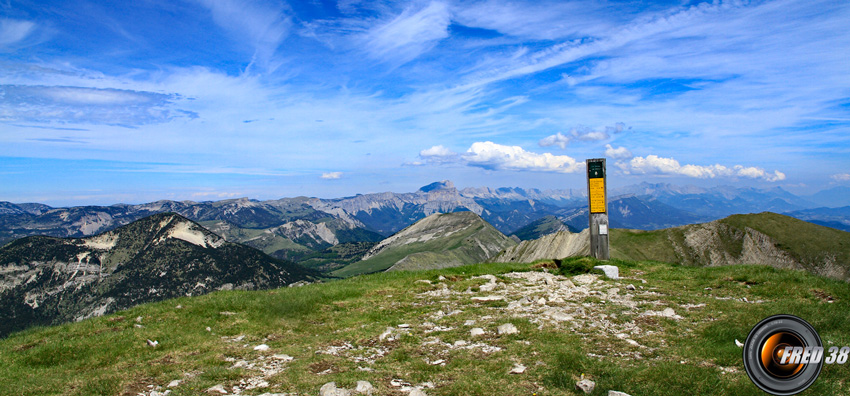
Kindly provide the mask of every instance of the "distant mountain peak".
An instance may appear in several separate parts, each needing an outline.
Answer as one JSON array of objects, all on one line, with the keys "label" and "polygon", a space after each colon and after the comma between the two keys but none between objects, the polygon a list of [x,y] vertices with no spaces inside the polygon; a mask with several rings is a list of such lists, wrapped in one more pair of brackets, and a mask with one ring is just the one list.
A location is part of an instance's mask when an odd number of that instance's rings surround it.
[{"label": "distant mountain peak", "polygon": [[424,192],[429,192],[439,190],[446,190],[455,189],[455,185],[451,181],[447,180],[442,180],[444,181],[435,182],[427,185],[420,188],[419,191]]}]

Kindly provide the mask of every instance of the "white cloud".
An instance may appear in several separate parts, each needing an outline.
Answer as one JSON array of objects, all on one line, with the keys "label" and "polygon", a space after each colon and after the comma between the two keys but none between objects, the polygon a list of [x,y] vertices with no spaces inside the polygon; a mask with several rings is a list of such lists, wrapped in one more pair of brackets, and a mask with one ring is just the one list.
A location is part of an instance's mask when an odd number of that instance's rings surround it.
[{"label": "white cloud", "polygon": [[12,46],[22,41],[32,34],[36,27],[35,23],[28,21],[22,21],[4,18],[0,20],[0,49]]},{"label": "white cloud", "polygon": [[437,145],[425,150],[422,150],[419,155],[424,158],[437,157],[450,157],[455,156],[458,154],[441,145]]},{"label": "white cloud", "polygon": [[244,41],[254,50],[252,62],[260,62],[261,66],[272,71],[277,67],[272,61],[273,56],[282,42],[288,37],[292,24],[291,19],[283,9],[256,2],[237,0],[196,0],[211,11],[213,19],[217,24],[234,35],[237,40]]},{"label": "white cloud", "polygon": [[494,170],[535,171],[548,172],[571,173],[575,172],[582,168],[584,164],[576,161],[573,157],[548,153],[539,154],[526,151],[518,146],[508,146],[486,141],[486,142],[474,142],[462,157],[468,165]]},{"label": "white cloud", "polygon": [[341,178],[343,174],[342,172],[329,172],[327,173],[323,173],[321,177],[322,179],[329,180],[336,180]]},{"label": "white cloud", "polygon": [[376,58],[401,63],[407,63],[432,48],[441,40],[449,36],[448,27],[451,17],[448,7],[443,3],[431,2],[428,6],[416,12],[412,7],[406,9],[394,19],[367,32],[364,39],[367,50]]},{"label": "white cloud", "polygon": [[623,147],[615,148],[610,144],[606,144],[605,156],[616,159],[629,159],[633,157],[633,155],[627,148]]},{"label": "white cloud", "polygon": [[557,134],[549,136],[539,141],[539,145],[542,147],[554,146],[556,145],[563,149],[568,145],[572,138],[559,132]]},{"label": "white cloud", "polygon": [[843,174],[838,174],[832,175],[832,179],[838,182],[841,182],[850,181],[850,173],[841,173]]},{"label": "white cloud", "polygon": [[617,166],[627,174],[650,174],[679,175],[696,178],[737,177],[760,179],[771,182],[784,180],[786,175],[780,171],[768,172],[763,169],[754,167],[746,167],[739,165],[728,167],[718,164],[706,166],[692,165],[681,165],[676,159],[659,157],[655,155],[651,155],[644,157],[634,157],[628,162],[618,162]]},{"label": "white cloud", "polygon": [[542,139],[538,143],[541,147],[558,146],[563,150],[572,140],[585,141],[599,141],[609,139],[611,133],[619,133],[623,131],[625,127],[624,123],[619,122],[612,126],[608,126],[597,129],[582,126],[572,128],[567,136],[560,132]]}]

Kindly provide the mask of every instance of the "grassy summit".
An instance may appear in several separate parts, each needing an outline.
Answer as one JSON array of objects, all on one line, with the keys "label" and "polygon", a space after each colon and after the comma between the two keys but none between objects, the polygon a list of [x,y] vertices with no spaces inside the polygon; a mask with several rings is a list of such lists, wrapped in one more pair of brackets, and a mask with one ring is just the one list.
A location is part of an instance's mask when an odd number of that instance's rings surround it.
[{"label": "grassy summit", "polygon": [[[4,379],[0,395],[144,395],[179,379],[171,395],[207,395],[206,390],[220,383],[231,395],[237,386],[243,394],[281,393],[316,394],[322,385],[331,381],[350,389],[360,380],[369,381],[380,395],[400,394],[401,385],[421,386],[428,395],[575,395],[574,384],[582,375],[596,382],[595,396],[615,390],[635,395],[697,394],[702,395],[762,395],[745,375],[735,338],[743,342],[752,326],[770,314],[797,314],[812,323],[827,346],[850,345],[849,289],[846,283],[795,271],[759,266],[692,267],[655,262],[614,260],[624,278],[616,282],[596,275],[561,275],[550,261],[531,264],[482,264],[422,272],[389,272],[300,287],[261,291],[228,291],[143,305],[106,316],[54,327],[28,330],[0,340],[0,375]],[[837,395],[850,393],[847,366],[827,365],[808,394]],[[565,259],[561,267],[577,274],[596,263],[590,258]],[[510,323],[520,331],[515,334],[498,334],[497,326]],[[526,367],[522,374],[508,374],[518,364]],[[483,328],[484,335],[471,336],[471,328]],[[159,342],[155,348],[148,345],[147,339]],[[492,295],[502,299],[475,299]],[[263,343],[269,350],[254,350]]]}]

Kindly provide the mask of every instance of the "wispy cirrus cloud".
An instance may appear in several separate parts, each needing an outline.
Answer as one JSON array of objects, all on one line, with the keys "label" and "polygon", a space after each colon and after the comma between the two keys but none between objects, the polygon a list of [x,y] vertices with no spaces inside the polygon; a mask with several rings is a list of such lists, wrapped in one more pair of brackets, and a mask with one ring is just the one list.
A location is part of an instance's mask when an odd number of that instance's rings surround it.
[{"label": "wispy cirrus cloud", "polygon": [[615,164],[626,174],[678,175],[702,179],[722,177],[739,177],[753,179],[762,179],[769,182],[783,181],[787,175],[777,170],[772,173],[756,167],[745,167],[741,165],[736,165],[729,167],[718,164],[705,166],[695,165],[681,165],[676,159],[659,157],[655,155],[649,155],[645,157],[634,157],[629,162],[622,161]]},{"label": "wispy cirrus cloud", "polygon": [[11,49],[32,35],[36,29],[37,25],[33,22],[24,20],[18,20],[6,18],[0,18],[0,51],[7,49]]},{"label": "wispy cirrus cloud", "polygon": [[209,9],[216,24],[233,34],[236,40],[243,41],[254,51],[250,66],[257,63],[267,72],[272,72],[280,66],[280,61],[275,61],[275,54],[280,46],[290,33],[293,23],[288,8],[281,5],[260,1],[218,0],[196,0],[205,7]]},{"label": "wispy cirrus cloud", "polygon": [[845,182],[850,181],[850,173],[838,173],[840,174],[835,174],[830,177],[835,181],[840,182]]},{"label": "wispy cirrus cloud", "polygon": [[171,103],[177,96],[158,93],[129,90],[65,86],[13,85],[0,85],[0,121],[15,122],[101,124],[131,127],[166,122],[178,117],[198,117],[193,112],[176,110]]},{"label": "wispy cirrus cloud", "polygon": [[451,20],[450,11],[446,4],[434,1],[423,8],[418,9],[411,6],[390,21],[372,28],[364,35],[363,40],[366,50],[375,58],[389,62],[397,65],[407,63],[433,48],[439,41],[448,37],[448,27]]}]

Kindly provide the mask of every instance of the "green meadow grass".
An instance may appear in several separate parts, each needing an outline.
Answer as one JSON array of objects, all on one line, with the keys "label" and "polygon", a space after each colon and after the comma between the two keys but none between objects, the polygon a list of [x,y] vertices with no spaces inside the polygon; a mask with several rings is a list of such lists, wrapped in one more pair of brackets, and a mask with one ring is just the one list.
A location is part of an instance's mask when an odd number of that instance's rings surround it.
[{"label": "green meadow grass", "polygon": [[[507,315],[506,302],[471,303],[467,294],[460,298],[423,298],[417,295],[446,285],[452,291],[476,290],[485,282],[472,276],[494,273],[502,282],[515,282],[500,275],[512,271],[560,271],[547,263],[519,264],[483,264],[432,271],[382,273],[298,287],[256,292],[226,291],[144,305],[106,316],[54,327],[29,329],[0,340],[0,395],[134,395],[179,379],[183,382],[172,390],[172,395],[206,395],[206,389],[221,383],[228,389],[257,372],[233,366],[231,359],[253,361],[273,353],[294,356],[283,371],[267,379],[269,388],[247,390],[243,394],[274,392],[316,395],[323,384],[332,381],[352,389],[358,380],[371,381],[379,395],[402,394],[389,384],[395,378],[414,384],[432,382],[436,388],[424,390],[431,395],[576,395],[575,383],[583,376],[596,382],[595,396],[615,389],[636,396],[682,394],[709,395],[764,395],[747,379],[735,339],[743,342],[753,325],[768,316],[782,313],[798,315],[812,323],[827,346],[850,346],[850,288],[848,284],[796,271],[779,270],[764,266],[690,267],[656,262],[611,260],[620,267],[621,281],[604,280],[604,286],[622,290],[630,283],[651,294],[633,297],[642,310],[673,307],[683,320],[636,315],[594,296],[584,301],[625,323],[632,322],[656,333],[639,341],[653,351],[637,349],[609,336],[579,333]],[[818,380],[804,395],[845,395],[850,393],[850,365],[826,365]],[[477,350],[442,350],[423,344],[436,335],[442,342],[471,341],[465,320],[472,320],[490,332],[480,340],[503,350],[485,355]],[[387,354],[371,364],[315,352],[347,343],[367,355],[372,347],[386,348]],[[412,331],[393,341],[379,342],[377,337],[388,328],[410,323]],[[586,258],[564,260],[560,265],[571,273],[581,273],[597,261]],[[420,327],[427,320],[453,329],[426,335]],[[496,336],[495,326],[510,322],[520,330],[518,334]],[[436,320],[429,318],[438,310],[449,312],[455,308],[463,312]],[[616,351],[643,352],[639,360],[614,356]],[[516,375],[508,373],[516,362],[528,367],[525,373]],[[446,366],[429,365],[425,359],[445,359]],[[269,352],[254,351],[254,346],[265,343],[272,348]],[[160,342],[156,349],[146,345],[148,339]],[[693,309],[681,308],[681,304],[706,305]],[[374,371],[357,370],[366,365]],[[734,369],[726,374],[719,367]]]}]

